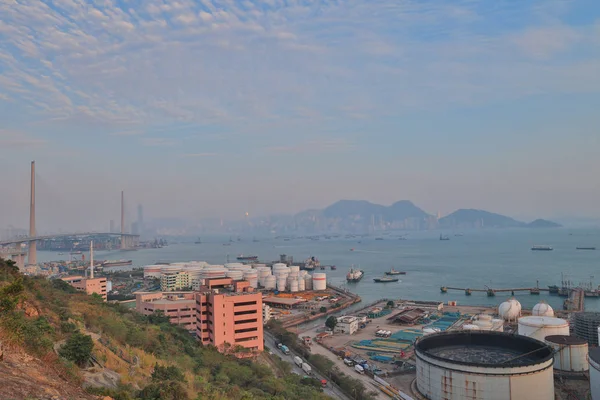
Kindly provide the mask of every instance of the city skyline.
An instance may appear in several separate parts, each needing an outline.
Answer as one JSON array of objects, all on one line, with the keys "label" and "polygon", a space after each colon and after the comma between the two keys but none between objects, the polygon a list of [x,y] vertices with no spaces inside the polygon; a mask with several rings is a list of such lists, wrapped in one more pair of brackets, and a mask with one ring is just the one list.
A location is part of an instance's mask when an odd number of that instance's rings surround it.
[{"label": "city skyline", "polygon": [[363,199],[386,205],[406,198],[429,212],[447,214],[459,208],[483,209],[522,219],[574,216],[599,217],[600,186],[594,172],[600,170],[597,108],[600,104],[600,19],[600,5],[591,1],[574,2],[494,3],[428,1],[331,3],[183,1],[169,2],[154,0],[79,5],[76,1],[0,3],[0,167],[3,171],[0,217],[6,226],[26,227],[28,209],[28,161],[38,161],[38,228],[82,229],[108,226],[110,220],[119,221],[119,191],[128,193],[128,226],[136,220],[136,204],[144,204],[144,220],[171,217],[193,220],[210,217],[230,219],[297,212],[324,207],[341,199]]}]

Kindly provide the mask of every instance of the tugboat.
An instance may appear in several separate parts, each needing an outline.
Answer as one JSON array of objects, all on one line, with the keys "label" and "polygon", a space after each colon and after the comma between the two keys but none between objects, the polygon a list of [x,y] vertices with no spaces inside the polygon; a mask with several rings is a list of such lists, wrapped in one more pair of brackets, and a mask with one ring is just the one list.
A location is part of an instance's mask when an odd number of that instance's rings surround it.
[{"label": "tugboat", "polygon": [[200,237],[193,243],[196,244],[201,244],[202,243]]},{"label": "tugboat", "polygon": [[385,274],[389,276],[394,275],[404,275],[407,273],[403,271],[396,271],[396,270],[392,268],[390,271],[386,271]]},{"label": "tugboat", "polygon": [[439,240],[442,241],[446,241],[451,239],[447,236],[443,236],[441,233],[440,236]]},{"label": "tugboat", "polygon": [[338,268],[334,265],[331,265],[330,268],[331,270],[335,270]]},{"label": "tugboat", "polygon": [[378,278],[374,278],[374,282],[381,283],[394,282],[398,282],[399,280],[398,278],[394,278],[387,276],[386,277]]},{"label": "tugboat", "polygon": [[347,282],[359,282],[362,278],[364,274],[362,270],[351,268],[347,275],[346,274]]}]

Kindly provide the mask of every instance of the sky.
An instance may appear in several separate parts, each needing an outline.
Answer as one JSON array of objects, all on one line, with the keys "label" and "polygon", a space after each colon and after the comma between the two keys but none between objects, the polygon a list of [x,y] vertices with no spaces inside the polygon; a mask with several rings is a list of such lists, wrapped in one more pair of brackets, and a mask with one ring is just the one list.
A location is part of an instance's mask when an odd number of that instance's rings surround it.
[{"label": "sky", "polygon": [[171,216],[191,220],[208,217],[241,218],[247,211],[252,216],[297,212],[310,208],[322,208],[340,199],[364,199],[384,204],[407,198],[429,212],[447,214],[458,208],[480,208],[517,217],[552,217],[570,215],[600,217],[600,2],[593,0],[570,1],[382,0],[315,1],[303,0],[95,0],[5,0],[0,2],[0,186],[0,225],[27,226],[29,162],[35,159],[38,173],[38,225],[47,229],[102,229],[119,216],[120,191],[124,189],[131,216],[137,203],[143,203],[147,219]]}]

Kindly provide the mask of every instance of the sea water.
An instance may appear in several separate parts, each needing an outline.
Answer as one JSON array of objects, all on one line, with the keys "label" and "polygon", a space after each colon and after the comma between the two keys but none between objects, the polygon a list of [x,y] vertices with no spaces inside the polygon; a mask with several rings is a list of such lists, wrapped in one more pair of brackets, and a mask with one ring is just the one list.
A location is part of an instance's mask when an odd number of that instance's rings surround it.
[{"label": "sea water", "polygon": [[[95,259],[133,259],[132,267],[114,267],[124,269],[162,262],[176,262],[196,260],[217,264],[236,261],[238,254],[257,255],[261,261],[276,261],[282,253],[294,257],[295,264],[301,265],[307,257],[315,256],[325,265],[337,265],[337,270],[324,269],[329,283],[347,288],[362,297],[363,304],[382,298],[449,301],[457,301],[459,305],[496,305],[510,297],[510,293],[499,293],[494,297],[487,297],[486,293],[477,293],[467,296],[461,291],[450,291],[444,294],[440,290],[441,286],[475,289],[540,287],[545,289],[549,285],[561,285],[561,274],[575,285],[592,283],[596,288],[600,282],[600,230],[557,229],[488,229],[465,231],[458,237],[455,232],[442,232],[451,240],[439,241],[440,231],[418,232],[398,232],[345,239],[344,234],[337,238],[314,240],[299,238],[286,241],[282,238],[260,238],[256,243],[248,236],[229,243],[229,236],[202,236],[202,244],[193,244],[194,238],[159,249],[145,249],[129,252],[96,252]],[[531,295],[527,292],[516,292],[515,297],[527,308],[544,299],[554,308],[561,309],[564,298],[549,294]],[[406,271],[406,275],[399,275],[401,282],[375,283],[372,278],[381,277],[392,268],[401,271]],[[352,266],[364,270],[365,274],[359,283],[346,283],[345,275]],[[58,260],[65,257],[53,252],[38,252],[38,261]],[[600,299],[586,297],[586,310],[600,310]],[[554,251],[531,251],[532,245],[550,245]],[[596,246],[598,251],[575,250],[579,246]],[[398,235],[406,235],[406,240],[399,240]],[[374,240],[380,236],[384,240]]]}]

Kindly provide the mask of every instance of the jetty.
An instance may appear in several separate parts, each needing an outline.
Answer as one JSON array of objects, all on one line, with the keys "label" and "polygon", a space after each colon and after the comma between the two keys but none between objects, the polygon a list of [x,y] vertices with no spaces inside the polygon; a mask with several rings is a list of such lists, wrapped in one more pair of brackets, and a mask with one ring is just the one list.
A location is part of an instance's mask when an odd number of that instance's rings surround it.
[{"label": "jetty", "polygon": [[449,291],[463,291],[466,295],[470,295],[474,292],[479,292],[486,293],[488,297],[493,297],[497,293],[502,293],[509,292],[513,295],[517,292],[528,292],[533,295],[539,295],[542,290],[548,292],[551,290],[537,287],[515,288],[491,288],[487,286],[483,289],[461,288],[442,286],[440,289],[442,293],[446,293]]}]

